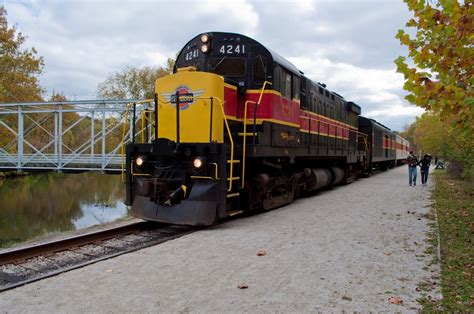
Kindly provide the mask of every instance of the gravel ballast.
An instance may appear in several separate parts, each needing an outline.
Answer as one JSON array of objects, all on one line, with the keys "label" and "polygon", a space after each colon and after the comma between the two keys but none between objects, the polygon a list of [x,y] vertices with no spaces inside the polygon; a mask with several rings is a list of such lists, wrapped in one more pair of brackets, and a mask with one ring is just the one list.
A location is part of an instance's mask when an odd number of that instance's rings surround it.
[{"label": "gravel ballast", "polygon": [[[152,247],[76,270],[0,294],[0,311],[55,312],[110,312],[114,311],[127,312],[161,311],[170,312],[243,312],[385,311],[415,311],[421,307],[416,301],[423,292],[416,288],[419,283],[428,280],[436,285],[439,274],[439,264],[431,264],[434,256],[424,253],[428,246],[425,241],[432,222],[423,216],[430,211],[430,187],[408,187],[407,167],[403,166],[350,184],[319,193],[315,196],[297,200],[290,205],[268,212],[235,220]],[[389,298],[400,298],[401,304],[391,304]]]}]

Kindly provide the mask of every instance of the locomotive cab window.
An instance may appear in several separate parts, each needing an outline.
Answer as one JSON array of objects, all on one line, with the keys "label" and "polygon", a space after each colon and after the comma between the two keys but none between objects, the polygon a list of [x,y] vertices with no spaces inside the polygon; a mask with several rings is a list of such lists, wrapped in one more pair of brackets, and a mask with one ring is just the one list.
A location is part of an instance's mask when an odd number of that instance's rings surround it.
[{"label": "locomotive cab window", "polygon": [[262,85],[266,79],[267,67],[267,62],[266,58],[261,56],[262,55],[259,55],[253,59],[253,80],[254,84],[258,85]]},{"label": "locomotive cab window", "polygon": [[286,98],[291,99],[292,93],[292,75],[288,72],[282,69],[281,72],[281,90],[282,96]]},{"label": "locomotive cab window", "polygon": [[274,68],[273,79],[273,86],[272,86],[274,90],[281,91],[280,85],[281,69],[279,66],[275,66]]},{"label": "locomotive cab window", "polygon": [[317,102],[315,94],[312,92],[311,91],[311,96],[310,111],[315,112],[317,104]]},{"label": "locomotive cab window", "polygon": [[298,101],[300,100],[300,78],[296,76],[293,76],[293,86],[292,95],[292,99]]},{"label": "locomotive cab window", "polygon": [[242,58],[230,58],[224,57],[222,58],[211,58],[208,62],[208,66],[209,72],[228,77],[242,77],[246,75],[246,59]]}]

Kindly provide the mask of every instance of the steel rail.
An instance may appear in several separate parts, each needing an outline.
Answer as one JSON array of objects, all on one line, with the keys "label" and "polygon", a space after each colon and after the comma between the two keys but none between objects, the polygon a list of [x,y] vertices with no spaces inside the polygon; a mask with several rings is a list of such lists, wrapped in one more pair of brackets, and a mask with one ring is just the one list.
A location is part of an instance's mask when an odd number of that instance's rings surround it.
[{"label": "steel rail", "polygon": [[115,228],[112,228],[80,235],[58,240],[23,248],[16,249],[9,251],[0,253],[0,266],[21,261],[35,257],[52,253],[55,253],[66,250],[72,247],[82,246],[94,242],[109,239],[117,236],[139,231],[150,229],[150,224],[146,222],[139,222]]},{"label": "steel rail", "polygon": [[[35,257],[46,256],[50,256],[65,251],[70,251],[74,252],[74,248],[79,248],[84,245],[93,244],[97,245],[98,242],[104,241],[131,234],[136,234],[140,235],[140,232],[153,231],[160,233],[160,237],[152,237],[143,243],[136,243],[127,248],[115,248],[113,253],[105,253],[100,256],[93,256],[91,259],[63,267],[53,270],[50,269],[45,272],[40,270],[37,274],[26,278],[11,282],[7,279],[0,277],[3,281],[7,281],[8,283],[0,287],[0,292],[12,289],[37,281],[55,276],[65,272],[80,268],[105,260],[109,259],[168,241],[196,231],[199,229],[185,226],[168,225],[145,222],[138,222],[116,228],[109,229],[47,243],[30,247],[5,252],[0,254],[0,265],[11,264],[17,262],[25,261]],[[166,229],[174,229],[173,232]]]}]

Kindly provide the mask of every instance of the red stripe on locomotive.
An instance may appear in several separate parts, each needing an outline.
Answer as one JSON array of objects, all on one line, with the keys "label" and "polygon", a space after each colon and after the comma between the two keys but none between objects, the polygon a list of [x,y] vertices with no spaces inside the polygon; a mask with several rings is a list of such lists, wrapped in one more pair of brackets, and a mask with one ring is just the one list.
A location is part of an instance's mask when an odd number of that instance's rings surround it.
[{"label": "red stripe on locomotive", "polygon": [[[348,140],[349,136],[350,130],[348,125],[314,113],[300,109],[300,105],[298,101],[292,101],[272,92],[264,92],[257,110],[256,118],[263,120],[267,119],[271,121],[279,121],[283,123],[293,124],[296,128],[298,125],[300,129],[307,132],[311,127],[311,132],[318,133]],[[260,92],[247,92],[244,98],[238,96],[236,90],[225,86],[225,109],[226,115],[240,119],[244,119],[244,111],[245,101],[251,101],[247,107],[247,118],[252,120],[254,113],[254,102],[257,102],[260,96]],[[311,124],[309,121],[311,118]]]}]

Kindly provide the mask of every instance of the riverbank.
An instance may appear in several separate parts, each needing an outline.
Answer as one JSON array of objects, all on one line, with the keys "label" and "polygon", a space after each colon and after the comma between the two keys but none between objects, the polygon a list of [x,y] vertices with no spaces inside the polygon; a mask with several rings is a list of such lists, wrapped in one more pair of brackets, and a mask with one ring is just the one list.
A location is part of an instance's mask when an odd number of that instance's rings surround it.
[{"label": "riverbank", "polygon": [[89,173],[69,174],[53,172],[31,174],[25,176],[0,179],[0,248],[6,248],[16,244],[52,234],[77,230],[113,221],[128,216],[128,208],[123,204],[124,186],[119,175],[106,175],[98,173]]},{"label": "riverbank", "polygon": [[[467,182],[447,176],[446,171],[435,171],[433,176],[436,183],[433,195],[434,202],[432,216],[438,223],[440,233],[429,238],[433,248],[430,252],[435,254],[438,249],[439,242],[441,265],[441,289],[443,297],[441,300],[432,300],[426,296],[420,300],[424,305],[424,310],[428,312],[440,311],[449,312],[474,313],[474,192],[471,185]],[[421,288],[428,288],[427,283]]]},{"label": "riverbank", "polygon": [[30,173],[22,172],[12,171],[8,171],[10,172],[0,172],[0,182],[3,179],[9,178],[20,177],[30,175]]}]

